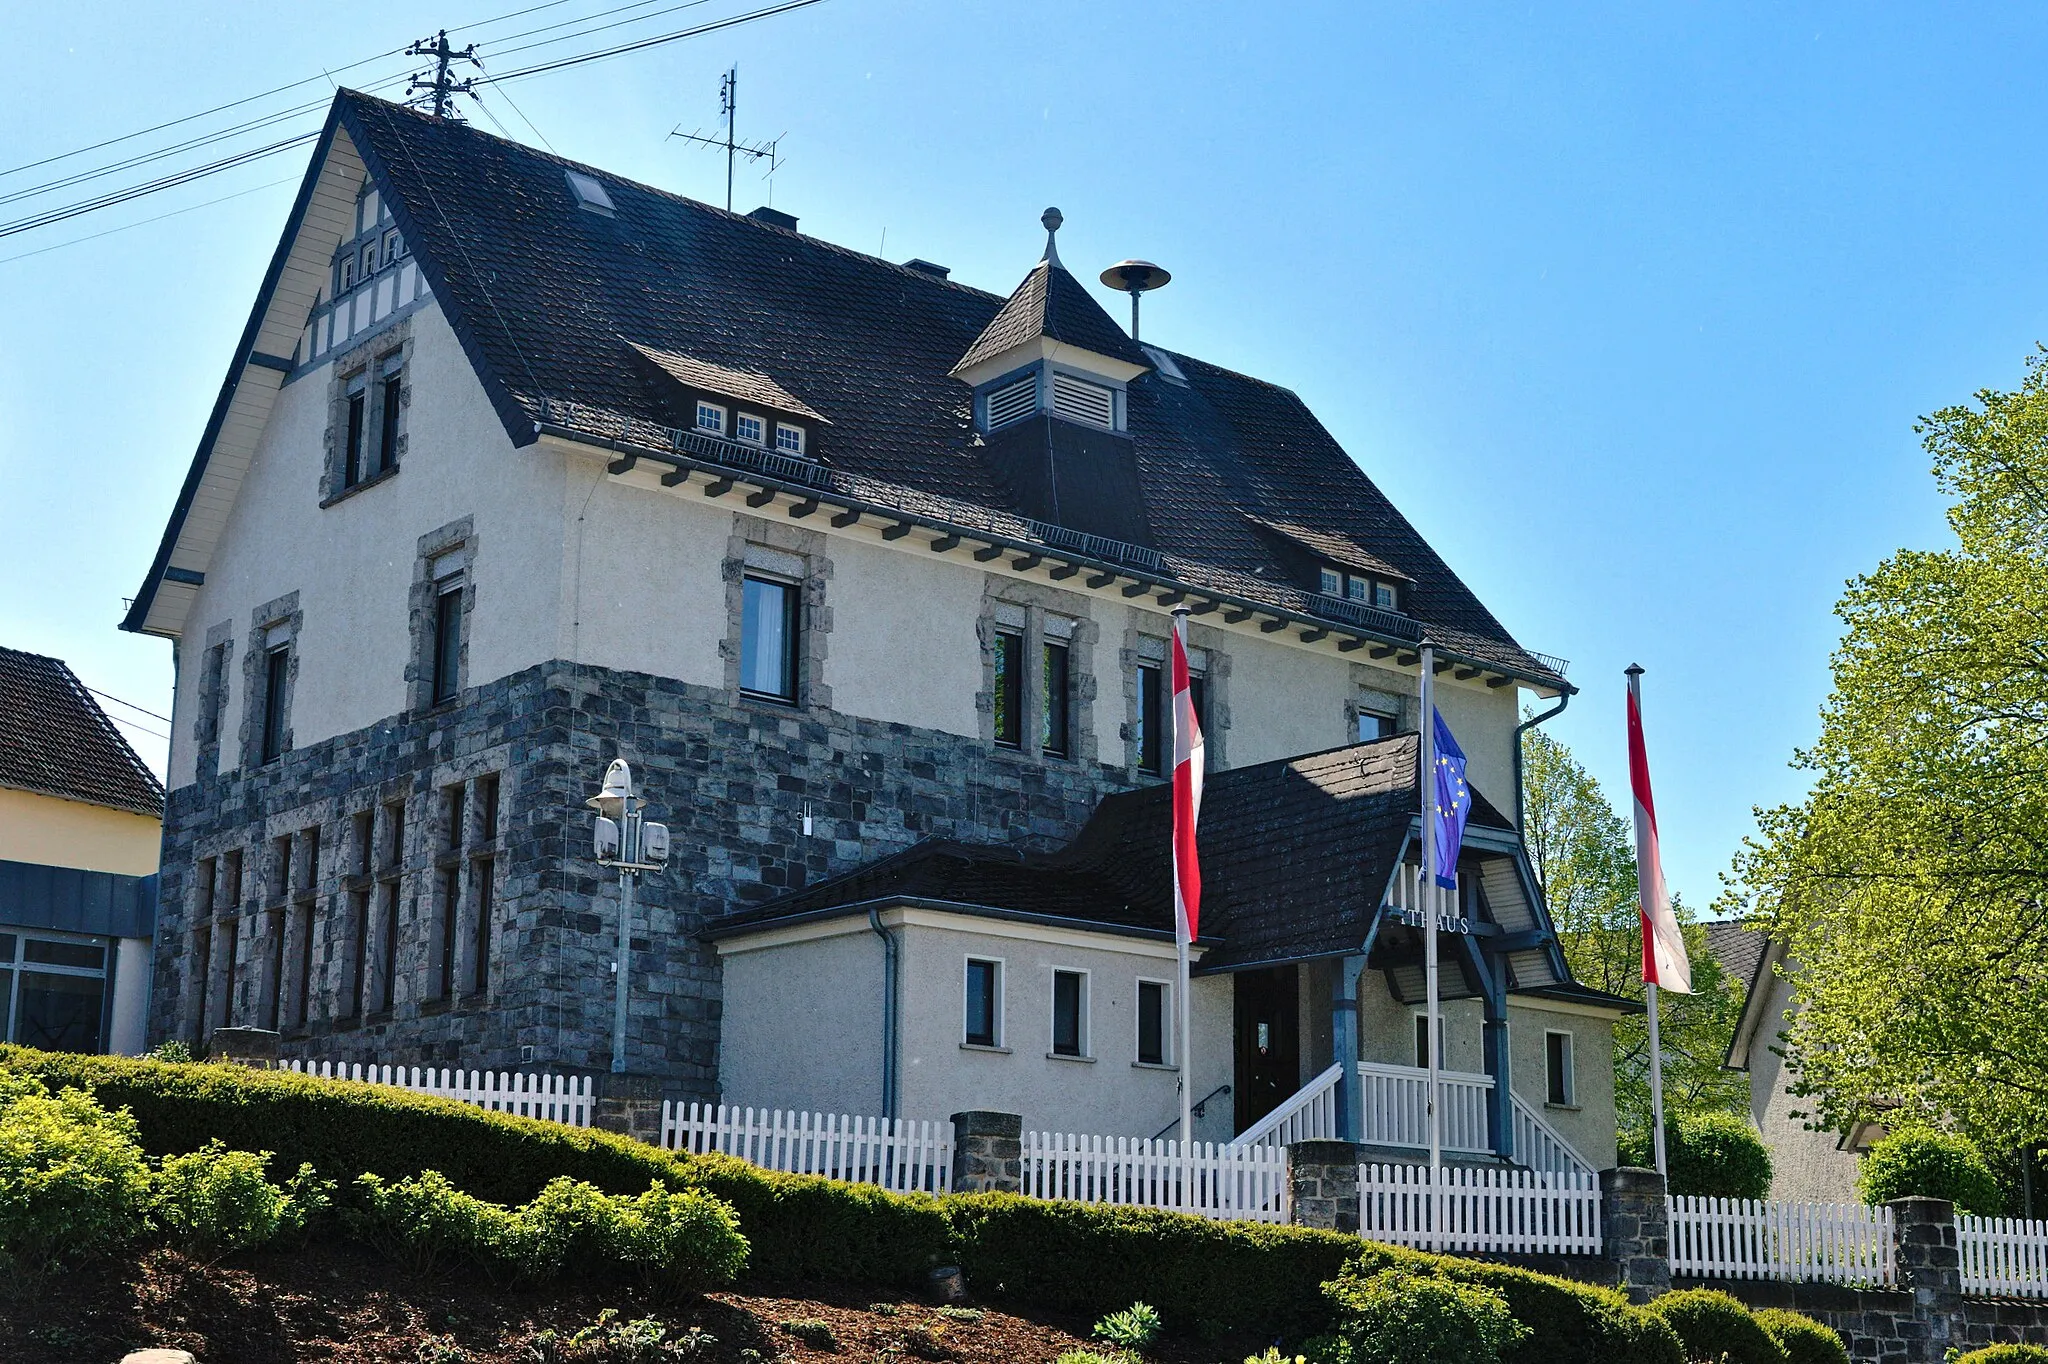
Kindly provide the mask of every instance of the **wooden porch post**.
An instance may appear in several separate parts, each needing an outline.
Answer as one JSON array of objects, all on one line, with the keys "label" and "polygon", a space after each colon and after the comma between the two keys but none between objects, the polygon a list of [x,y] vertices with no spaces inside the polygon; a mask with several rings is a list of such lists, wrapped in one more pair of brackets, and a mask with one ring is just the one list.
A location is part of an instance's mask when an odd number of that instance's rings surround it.
[{"label": "wooden porch post", "polygon": [[1359,982],[1366,965],[1366,958],[1361,955],[1344,957],[1338,961],[1336,978],[1332,988],[1332,1059],[1340,1068],[1336,1089],[1336,1131],[1338,1140],[1354,1142],[1360,1138],[1360,1092],[1358,1077]]},{"label": "wooden porch post", "polygon": [[1474,974],[1483,986],[1483,1068],[1494,1081],[1486,1099],[1489,1149],[1497,1156],[1508,1160],[1514,1156],[1514,1139],[1510,1049],[1505,982],[1505,959],[1485,950],[1484,942],[1468,935],[1460,939]]}]

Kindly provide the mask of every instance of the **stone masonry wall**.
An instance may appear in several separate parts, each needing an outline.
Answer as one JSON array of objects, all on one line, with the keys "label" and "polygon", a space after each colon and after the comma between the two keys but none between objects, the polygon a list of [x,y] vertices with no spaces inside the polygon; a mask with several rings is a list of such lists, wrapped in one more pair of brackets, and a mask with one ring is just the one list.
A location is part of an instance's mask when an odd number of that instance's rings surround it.
[{"label": "stone masonry wall", "polygon": [[[608,1068],[617,884],[589,857],[587,796],[614,755],[631,761],[651,817],[670,824],[675,845],[669,869],[641,878],[633,939],[629,1070],[661,1077],[672,1092],[715,1093],[720,996],[716,955],[700,934],[709,918],[781,895],[935,836],[1048,849],[1073,836],[1104,794],[1128,784],[1120,769],[999,752],[972,738],[761,702],[672,680],[556,661],[465,691],[459,704],[398,716],[252,769],[244,767],[173,791],[168,802],[150,1036],[198,1039],[194,918],[204,901],[194,873],[200,860],[239,849],[247,868],[238,905],[215,902],[216,919],[238,927],[211,936],[213,992],[228,989],[232,1012],[208,1005],[213,1024],[267,1021],[278,973],[296,973],[306,948],[266,906],[262,867],[277,839],[320,830],[305,1007],[278,1010],[286,1057],[421,1064],[597,1070]],[[495,857],[488,989],[441,997],[440,886],[451,861],[441,812],[449,784],[493,773],[500,779],[500,826],[480,850]],[[404,808],[397,944],[389,1006],[348,1017],[356,954],[353,898],[370,882],[353,852],[366,811],[380,841]],[[224,961],[231,935],[235,962],[231,982]],[[801,833],[808,801],[815,834]]]}]

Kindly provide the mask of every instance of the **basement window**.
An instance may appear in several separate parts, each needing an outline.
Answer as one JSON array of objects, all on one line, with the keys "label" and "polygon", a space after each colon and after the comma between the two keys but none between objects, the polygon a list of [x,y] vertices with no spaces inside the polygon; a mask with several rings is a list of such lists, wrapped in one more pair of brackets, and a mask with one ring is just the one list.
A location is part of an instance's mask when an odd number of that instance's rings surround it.
[{"label": "basement window", "polygon": [[578,207],[609,217],[615,215],[615,207],[608,193],[600,182],[590,176],[574,170],[565,170],[566,181]]}]

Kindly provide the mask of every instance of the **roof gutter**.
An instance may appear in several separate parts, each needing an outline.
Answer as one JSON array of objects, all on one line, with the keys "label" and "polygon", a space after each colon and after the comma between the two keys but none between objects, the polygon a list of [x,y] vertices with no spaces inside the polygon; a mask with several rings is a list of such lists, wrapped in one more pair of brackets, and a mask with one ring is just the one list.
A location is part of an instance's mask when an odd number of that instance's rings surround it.
[{"label": "roof gutter", "polygon": [[[1417,661],[1424,638],[1404,639],[1212,588],[1195,585],[1061,547],[1029,541],[874,502],[829,489],[785,481],[765,473],[698,459],[544,421],[534,423],[535,434],[624,456],[612,462],[611,473],[622,474],[643,458],[681,472],[703,473],[720,482],[745,483],[772,494],[781,494],[815,505],[828,503],[852,513],[937,532],[941,537],[963,543],[969,540],[1041,560],[1057,560],[1077,571],[1092,570],[1098,578],[1129,579],[1144,592],[1158,590],[1174,602],[1192,596],[1206,599],[1196,615],[1227,608],[1239,613],[1236,624],[1260,614],[1277,620],[1276,630],[1288,625],[1301,627],[1308,643],[1336,633],[1351,637],[1350,652],[1370,644],[1381,646],[1374,656],[1408,655],[1395,661],[1404,665]],[[1542,676],[1510,665],[1479,659],[1434,645],[1439,671],[1461,666],[1567,696],[1577,689],[1560,676]]]}]

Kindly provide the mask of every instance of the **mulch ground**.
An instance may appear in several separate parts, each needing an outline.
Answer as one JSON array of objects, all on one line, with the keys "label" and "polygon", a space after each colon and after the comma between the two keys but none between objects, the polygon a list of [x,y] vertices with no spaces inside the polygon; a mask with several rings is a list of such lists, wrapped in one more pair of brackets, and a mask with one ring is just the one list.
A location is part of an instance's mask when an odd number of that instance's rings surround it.
[{"label": "mulch ground", "polygon": [[[351,1244],[317,1244],[300,1251],[241,1255],[210,1266],[162,1249],[30,1283],[0,1284],[0,1359],[10,1364],[114,1364],[128,1351],[153,1346],[183,1347],[205,1364],[282,1364],[309,1359],[344,1364],[549,1364],[535,1338],[550,1330],[566,1338],[612,1309],[624,1320],[656,1316],[676,1335],[696,1326],[716,1339],[690,1357],[708,1364],[957,1361],[961,1364],[1048,1364],[1066,1350],[1086,1347],[1087,1322],[1052,1314],[1021,1315],[976,1304],[979,1319],[965,1320],[907,1296],[879,1298],[872,1290],[721,1293],[681,1302],[655,1303],[631,1291],[578,1287],[541,1291],[499,1288],[467,1274],[418,1276]],[[1167,1340],[1154,1357],[1163,1364],[1233,1364],[1264,1345],[1250,1340],[1209,1344]],[[807,1324],[829,1327],[829,1340]]]}]

